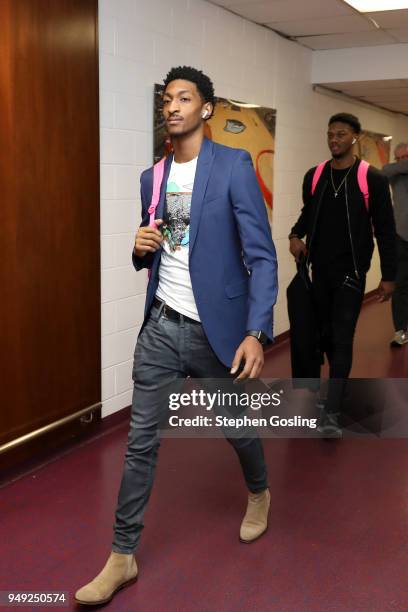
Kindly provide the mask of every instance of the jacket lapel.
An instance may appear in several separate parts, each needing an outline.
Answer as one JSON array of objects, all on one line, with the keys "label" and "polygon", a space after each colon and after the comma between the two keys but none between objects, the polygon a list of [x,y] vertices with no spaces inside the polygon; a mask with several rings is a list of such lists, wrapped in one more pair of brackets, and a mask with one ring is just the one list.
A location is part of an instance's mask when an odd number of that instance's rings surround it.
[{"label": "jacket lapel", "polygon": [[213,143],[206,138],[204,138],[198,158],[195,178],[193,187],[190,214],[189,249],[189,255],[191,256],[197,234],[202,209],[202,205],[214,158],[214,150]]}]

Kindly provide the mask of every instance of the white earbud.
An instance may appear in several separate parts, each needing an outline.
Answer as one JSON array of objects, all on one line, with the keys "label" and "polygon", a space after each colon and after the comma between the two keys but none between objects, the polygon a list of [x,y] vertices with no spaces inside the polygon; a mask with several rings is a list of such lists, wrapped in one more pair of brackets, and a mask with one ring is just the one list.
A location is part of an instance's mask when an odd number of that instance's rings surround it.
[{"label": "white earbud", "polygon": [[202,114],[202,118],[205,119],[208,117],[208,111],[206,111]]},{"label": "white earbud", "polygon": [[353,138],[352,144],[354,145],[357,141],[356,138]]}]

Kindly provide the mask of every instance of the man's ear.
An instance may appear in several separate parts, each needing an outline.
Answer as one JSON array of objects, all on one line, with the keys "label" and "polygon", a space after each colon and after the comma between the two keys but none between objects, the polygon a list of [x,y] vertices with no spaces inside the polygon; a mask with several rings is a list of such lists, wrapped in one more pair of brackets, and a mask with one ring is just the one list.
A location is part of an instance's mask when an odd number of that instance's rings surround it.
[{"label": "man's ear", "polygon": [[202,114],[202,118],[205,119],[209,118],[211,116],[213,108],[211,104],[207,104],[204,108]]}]

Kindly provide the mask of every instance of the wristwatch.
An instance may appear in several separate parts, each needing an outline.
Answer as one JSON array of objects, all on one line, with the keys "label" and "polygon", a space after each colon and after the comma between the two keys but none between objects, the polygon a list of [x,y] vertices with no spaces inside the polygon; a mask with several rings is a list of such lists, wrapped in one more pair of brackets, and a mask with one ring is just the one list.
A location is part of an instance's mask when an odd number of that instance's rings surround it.
[{"label": "wristwatch", "polygon": [[246,336],[252,336],[256,338],[263,346],[267,343],[268,339],[267,335],[262,331],[260,330],[250,330],[246,332]]}]

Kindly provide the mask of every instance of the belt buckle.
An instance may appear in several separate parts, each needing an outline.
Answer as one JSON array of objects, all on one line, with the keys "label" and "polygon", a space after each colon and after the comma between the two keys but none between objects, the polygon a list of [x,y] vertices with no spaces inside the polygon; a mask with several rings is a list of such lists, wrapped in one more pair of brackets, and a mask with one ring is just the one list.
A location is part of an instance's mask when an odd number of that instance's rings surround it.
[{"label": "belt buckle", "polygon": [[172,317],[170,316],[169,316],[172,309],[165,303],[164,303],[162,311],[162,314],[165,318],[169,319]]}]

